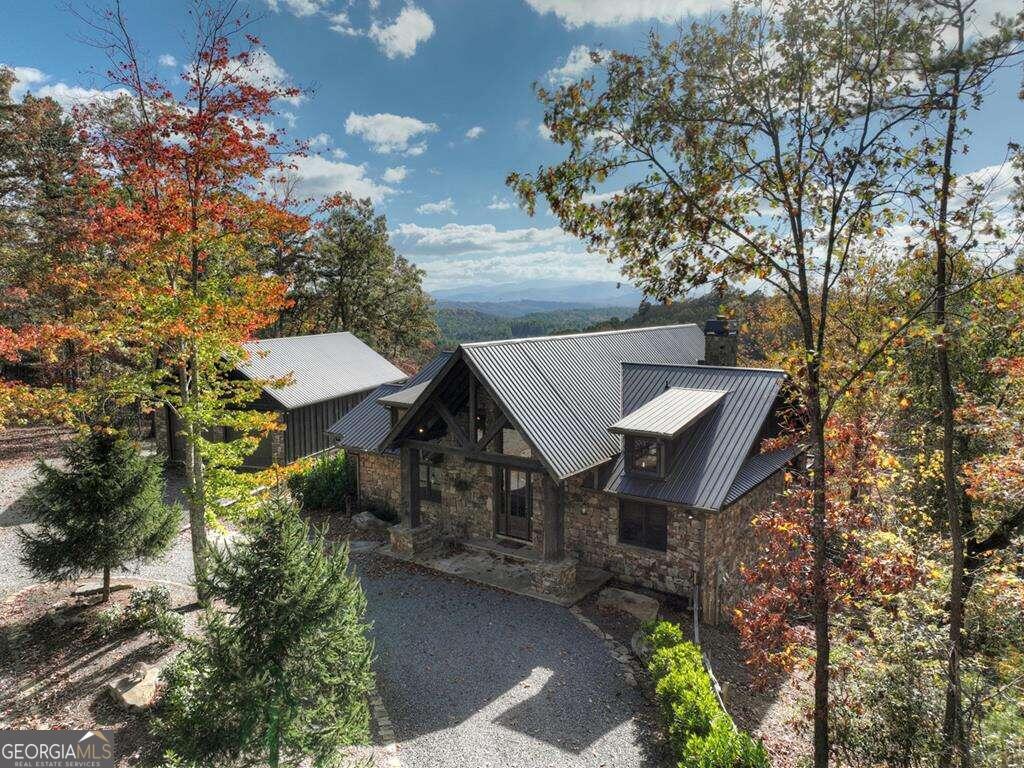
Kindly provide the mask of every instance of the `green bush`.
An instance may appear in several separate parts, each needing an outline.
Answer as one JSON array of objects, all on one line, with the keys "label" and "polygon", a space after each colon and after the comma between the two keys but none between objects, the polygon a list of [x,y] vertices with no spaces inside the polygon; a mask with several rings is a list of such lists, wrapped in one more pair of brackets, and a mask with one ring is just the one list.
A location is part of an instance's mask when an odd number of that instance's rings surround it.
[{"label": "green bush", "polygon": [[151,587],[134,591],[130,597],[124,616],[126,626],[130,629],[149,631],[166,645],[172,645],[183,637],[183,618],[172,610],[169,591],[163,586],[156,585]]},{"label": "green bush", "polygon": [[654,650],[648,668],[655,682],[655,693],[671,746],[681,766],[688,768],[768,768],[769,762],[763,745],[746,734],[736,730],[730,718],[721,708],[712,688],[711,680],[703,666],[700,649],[694,644],[685,640],[679,627],[668,622],[660,622],[646,628],[648,641]]},{"label": "green bush", "polygon": [[317,459],[313,465],[303,472],[292,475],[287,482],[289,490],[304,512],[339,512],[344,509],[346,499],[353,493],[354,485],[352,469],[344,452],[339,452]]}]

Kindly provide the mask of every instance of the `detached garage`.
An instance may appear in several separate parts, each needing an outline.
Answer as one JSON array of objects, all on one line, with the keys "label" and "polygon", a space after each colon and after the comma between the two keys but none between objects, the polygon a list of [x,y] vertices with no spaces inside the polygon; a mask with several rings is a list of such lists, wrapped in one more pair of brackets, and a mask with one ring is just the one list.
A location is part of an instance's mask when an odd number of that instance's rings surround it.
[{"label": "detached garage", "polygon": [[[381,384],[405,381],[405,374],[351,333],[342,332],[252,341],[245,346],[251,358],[236,369],[238,375],[257,380],[275,380],[290,376],[292,382],[281,388],[265,387],[260,398],[248,407],[264,411],[278,412],[286,428],[268,435],[246,462],[248,468],[263,468],[275,463],[284,464],[324,451],[332,446],[326,430]],[[176,415],[169,409],[162,409],[156,414],[155,431],[157,445],[174,462],[184,458],[184,442]],[[206,437],[213,440],[236,439],[229,428],[218,428]]]}]

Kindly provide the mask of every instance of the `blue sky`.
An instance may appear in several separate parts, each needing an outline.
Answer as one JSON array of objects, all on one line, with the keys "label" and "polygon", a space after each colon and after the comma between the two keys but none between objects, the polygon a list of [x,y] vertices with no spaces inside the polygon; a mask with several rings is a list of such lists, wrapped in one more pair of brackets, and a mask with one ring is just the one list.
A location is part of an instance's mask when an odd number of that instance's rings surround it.
[{"label": "blue sky", "polygon": [[[651,26],[670,33],[679,18],[720,8],[719,0],[292,0],[240,0],[258,18],[253,29],[266,47],[260,66],[273,76],[311,91],[299,104],[282,103],[277,123],[293,136],[312,140],[315,153],[300,167],[301,184],[312,194],[346,189],[360,196],[370,195],[387,215],[396,246],[426,270],[427,289],[544,279],[615,280],[618,272],[600,256],[589,254],[544,211],[531,219],[517,209],[503,183],[509,170],[530,170],[560,157],[560,150],[538,131],[541,115],[531,84],[581,74],[588,60],[580,46],[638,50]],[[104,87],[105,55],[79,41],[83,26],[60,2],[1,2],[0,62],[16,68],[21,89],[51,95],[67,105]],[[172,79],[188,52],[182,33],[188,26],[184,2],[124,0],[125,16],[155,69]],[[973,149],[962,170],[972,171],[1000,164],[1023,112],[1018,98],[1019,71],[1001,75],[982,115],[974,121]],[[984,12],[1008,4],[1008,0],[986,0]]]}]

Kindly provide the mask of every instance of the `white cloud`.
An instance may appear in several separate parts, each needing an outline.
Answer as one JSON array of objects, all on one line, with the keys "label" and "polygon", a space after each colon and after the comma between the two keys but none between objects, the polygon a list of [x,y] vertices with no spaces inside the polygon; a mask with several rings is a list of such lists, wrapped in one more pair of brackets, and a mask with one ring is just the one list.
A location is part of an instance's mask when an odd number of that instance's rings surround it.
[{"label": "white cloud", "polygon": [[453,215],[457,213],[452,198],[449,197],[439,201],[423,204],[417,207],[416,212],[422,214],[449,214]]},{"label": "white cloud", "polygon": [[282,5],[295,16],[303,17],[315,14],[330,4],[332,0],[265,0],[268,6],[273,12],[278,12]]},{"label": "white cloud", "polygon": [[560,66],[553,68],[547,72],[546,77],[551,84],[556,86],[563,85],[579,80],[584,74],[595,66],[591,56],[592,50],[586,45],[577,45],[570,52]]},{"label": "white cloud", "polygon": [[293,113],[289,111],[283,111],[279,113],[281,118],[285,120],[289,128],[294,128],[297,122],[297,116]]},{"label": "white cloud", "polygon": [[376,203],[395,191],[391,188],[376,182],[367,176],[365,164],[357,165],[334,161],[317,155],[289,157],[289,164],[295,166],[286,172],[286,176],[295,183],[298,194],[306,196],[319,197],[347,191],[358,199],[368,197]]},{"label": "white cloud", "polygon": [[176,57],[170,54],[164,53],[166,54],[161,54],[158,58],[158,62],[161,66],[168,67],[174,67],[177,65],[177,61]]},{"label": "white cloud", "polygon": [[330,29],[340,34],[351,36],[358,36],[364,34],[353,26],[346,12],[338,12],[329,16]]},{"label": "white cloud", "polygon": [[308,146],[312,149],[325,147],[332,142],[332,137],[328,134],[324,132],[321,132],[308,139]]},{"label": "white cloud", "polygon": [[69,111],[75,107],[93,103],[107,99],[114,99],[121,96],[127,96],[128,92],[124,89],[117,89],[109,91],[67,85],[62,82],[51,85],[45,85],[34,92],[35,96],[53,98],[64,110]]},{"label": "white cloud", "polygon": [[[265,48],[254,48],[250,53],[249,60],[247,66],[238,68],[235,73],[238,78],[252,86],[277,90],[282,90],[295,87],[289,74],[281,67],[270,53]],[[282,100],[294,105],[302,103],[305,99],[305,94],[299,93],[292,96],[283,97]]]},{"label": "white cloud", "polygon": [[10,95],[13,101],[19,101],[32,86],[42,83],[49,79],[47,75],[39,69],[32,67],[24,67],[1,65],[12,70],[14,74],[14,82],[12,86]]},{"label": "white cloud", "polygon": [[408,176],[408,169],[404,166],[399,166],[395,167],[390,167],[386,169],[382,177],[385,182],[390,183],[400,183]]},{"label": "white cloud", "polygon": [[426,149],[426,143],[409,144],[416,136],[436,132],[439,127],[435,124],[422,121],[412,117],[383,113],[368,115],[350,113],[345,122],[346,134],[359,136],[371,145],[372,150],[383,155],[399,151],[411,156],[421,155]]},{"label": "white cloud", "polygon": [[528,253],[497,256],[493,255],[459,258],[416,258],[416,265],[427,273],[423,283],[427,290],[474,285],[496,285],[534,280],[591,282],[597,280],[618,281],[622,278],[616,266],[608,263],[604,256],[584,251],[554,250],[542,250]]},{"label": "white cloud", "polygon": [[382,27],[374,20],[367,33],[370,38],[377,42],[378,46],[388,59],[400,57],[407,58],[414,54],[418,44],[430,38],[434,32],[434,25],[430,16],[416,5],[409,3],[392,23]]},{"label": "white cloud", "polygon": [[339,160],[346,158],[348,156],[347,152],[342,149],[338,148],[333,148],[331,151],[331,156]]},{"label": "white cloud", "polygon": [[540,14],[552,13],[559,18],[566,27],[574,28],[589,24],[600,26],[614,26],[655,20],[666,23],[674,22],[689,14],[699,14],[726,7],[727,3],[721,0],[526,0],[527,4]]},{"label": "white cloud", "polygon": [[543,139],[547,141],[552,141],[552,130],[542,122],[537,125],[537,132],[539,136]]},{"label": "white cloud", "polygon": [[507,210],[513,208],[513,203],[504,198],[500,198],[496,195],[493,195],[490,204],[486,207],[491,210]]},{"label": "white cloud", "polygon": [[959,196],[965,196],[973,193],[972,185],[978,185],[984,195],[986,204],[989,208],[998,213],[1007,208],[1011,202],[1011,196],[1018,190],[1015,182],[1016,170],[1010,162],[1000,164],[988,166],[969,173],[963,174],[962,179],[968,183],[961,183],[958,190]]},{"label": "white cloud", "polygon": [[539,248],[547,248],[577,241],[559,227],[499,230],[492,224],[465,225],[453,223],[437,227],[425,227],[410,223],[398,225],[392,232],[392,238],[413,253],[428,254],[462,255],[486,253],[507,254]]},{"label": "white cloud", "polygon": [[480,126],[474,126],[466,131],[465,135],[466,139],[470,140],[474,140],[480,137],[485,133],[485,129]]},{"label": "white cloud", "polygon": [[622,188],[600,193],[587,193],[582,196],[582,202],[590,204],[598,204],[609,201],[617,195],[621,195],[624,191]]}]

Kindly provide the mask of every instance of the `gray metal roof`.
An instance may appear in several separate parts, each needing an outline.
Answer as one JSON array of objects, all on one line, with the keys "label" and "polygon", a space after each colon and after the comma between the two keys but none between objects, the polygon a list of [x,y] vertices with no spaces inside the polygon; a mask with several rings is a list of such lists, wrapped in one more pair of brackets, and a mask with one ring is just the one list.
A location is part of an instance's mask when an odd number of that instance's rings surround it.
[{"label": "gray metal roof", "polygon": [[511,418],[517,423],[554,476],[561,480],[607,461],[621,450],[621,438],[607,431],[622,415],[621,405],[622,363],[626,361],[642,363],[691,364],[704,357],[704,332],[695,325],[689,324],[604,332],[473,343],[459,347],[463,357],[493,391]]},{"label": "gray metal roof", "polygon": [[380,445],[391,429],[390,408],[378,401],[404,391],[425,386],[453,354],[449,352],[441,352],[425,365],[406,384],[386,384],[379,387],[328,429],[328,433],[336,437],[341,446],[354,450],[373,452],[380,452]]},{"label": "gray metal roof", "polygon": [[724,507],[733,503],[762,482],[784,467],[799,453],[803,450],[803,446],[794,446],[769,453],[753,455],[747,458],[742,464],[722,505]]},{"label": "gray metal roof", "polygon": [[388,406],[409,407],[420,395],[429,383],[429,379],[413,386],[409,386],[394,393],[376,398],[381,403]]},{"label": "gray metal roof", "polygon": [[292,382],[280,388],[265,387],[264,391],[288,410],[372,389],[384,383],[403,381],[407,375],[351,333],[343,332],[259,340],[243,344],[249,355],[248,360],[237,367],[241,373],[251,379],[280,379],[291,375]]},{"label": "gray metal roof", "polygon": [[784,372],[775,370],[704,366],[635,365],[627,363],[622,368],[622,412],[628,415],[671,387],[727,391],[718,406],[695,425],[663,479],[644,479],[624,473],[621,454],[617,459],[605,489],[614,493],[645,498],[702,509],[717,510],[722,507],[744,462],[750,453],[785,379]]},{"label": "gray metal roof", "polygon": [[624,417],[609,427],[609,431],[621,434],[632,434],[656,438],[673,439],[677,436],[688,426],[694,423],[712,408],[725,396],[726,392],[718,390],[703,390],[672,387]]}]

